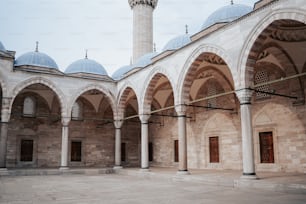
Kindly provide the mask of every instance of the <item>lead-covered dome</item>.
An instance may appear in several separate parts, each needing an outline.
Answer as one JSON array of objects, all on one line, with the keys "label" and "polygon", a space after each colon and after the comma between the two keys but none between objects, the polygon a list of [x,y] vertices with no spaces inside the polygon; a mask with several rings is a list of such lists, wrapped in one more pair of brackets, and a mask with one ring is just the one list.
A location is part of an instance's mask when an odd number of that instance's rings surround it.
[{"label": "lead-covered dome", "polygon": [[87,73],[101,75],[108,75],[105,69],[102,65],[97,62],[86,57],[85,59],[81,59],[76,61],[69,65],[65,71],[65,73]]},{"label": "lead-covered dome", "polygon": [[31,66],[36,66],[41,67],[58,69],[58,67],[56,63],[51,57],[44,53],[40,52],[39,53],[37,47],[35,52],[28,52],[18,57],[15,61],[15,66],[22,66],[26,65]]},{"label": "lead-covered dome", "polygon": [[191,39],[189,34],[183,34],[185,35],[181,35],[172,39],[163,47],[162,51],[176,50],[182,47],[191,42]]},{"label": "lead-covered dome", "polygon": [[124,77],[124,75],[128,72],[134,68],[130,65],[126,65],[126,66],[121,67],[113,73],[112,77],[114,80],[118,80]]},{"label": "lead-covered dome", "polygon": [[152,53],[148,53],[144,55],[137,60],[135,64],[132,65],[133,68],[141,68],[145,67],[150,64],[152,63],[152,58],[153,58],[159,54],[156,52],[150,52]]},{"label": "lead-covered dome", "polygon": [[244,5],[240,4],[233,4],[226,6],[222,7],[211,14],[206,20],[202,26],[202,29],[204,29],[213,25],[217,23],[228,22],[230,22],[237,19],[246,14],[252,11],[252,8],[249,6]]},{"label": "lead-covered dome", "polygon": [[2,51],[6,51],[6,50],[2,43],[1,42],[0,40],[0,50]]}]

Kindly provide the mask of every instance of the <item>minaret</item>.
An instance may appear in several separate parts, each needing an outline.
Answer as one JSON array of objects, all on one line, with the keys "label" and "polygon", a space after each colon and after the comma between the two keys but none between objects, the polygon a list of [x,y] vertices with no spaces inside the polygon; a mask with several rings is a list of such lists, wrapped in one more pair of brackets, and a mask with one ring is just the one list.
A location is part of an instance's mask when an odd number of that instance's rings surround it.
[{"label": "minaret", "polygon": [[128,0],[130,6],[133,11],[133,63],[142,56],[147,53],[151,53],[153,50],[153,11],[155,8],[157,4],[158,0]]}]

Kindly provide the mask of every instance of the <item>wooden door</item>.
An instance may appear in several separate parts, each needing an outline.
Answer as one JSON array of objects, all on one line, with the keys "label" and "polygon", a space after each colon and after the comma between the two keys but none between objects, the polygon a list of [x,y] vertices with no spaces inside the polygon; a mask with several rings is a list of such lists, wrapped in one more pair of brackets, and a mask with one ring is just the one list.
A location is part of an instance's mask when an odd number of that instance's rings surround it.
[{"label": "wooden door", "polygon": [[153,143],[151,142],[149,142],[149,161],[152,162],[153,160]]},{"label": "wooden door", "polygon": [[274,163],[274,155],[273,140],[273,136],[272,132],[261,132],[260,134],[259,132],[260,146],[260,151],[261,163]]},{"label": "wooden door", "polygon": [[210,159],[210,163],[219,163],[219,138],[217,137],[210,137],[209,140],[209,147]]},{"label": "wooden door", "polygon": [[121,143],[121,161],[124,162],[126,161],[126,143]]},{"label": "wooden door", "polygon": [[28,162],[33,161],[33,140],[21,140],[20,158],[20,161]]},{"label": "wooden door", "polygon": [[179,162],[179,155],[178,144],[178,140],[175,140],[174,143],[174,162]]},{"label": "wooden door", "polygon": [[79,141],[72,141],[71,144],[71,161],[76,162],[80,162],[82,157],[82,143]]}]

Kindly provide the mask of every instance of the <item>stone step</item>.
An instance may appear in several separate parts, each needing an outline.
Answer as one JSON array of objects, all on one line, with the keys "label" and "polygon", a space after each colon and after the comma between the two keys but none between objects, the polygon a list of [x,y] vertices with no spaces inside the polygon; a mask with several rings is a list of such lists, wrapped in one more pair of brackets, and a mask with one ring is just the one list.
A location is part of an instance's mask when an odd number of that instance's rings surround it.
[{"label": "stone step", "polygon": [[89,175],[108,174],[112,174],[116,172],[111,168],[83,168],[77,169],[71,168],[73,169],[8,169],[10,170],[4,169],[0,170],[0,176],[29,176],[48,175],[61,175],[78,174]]}]

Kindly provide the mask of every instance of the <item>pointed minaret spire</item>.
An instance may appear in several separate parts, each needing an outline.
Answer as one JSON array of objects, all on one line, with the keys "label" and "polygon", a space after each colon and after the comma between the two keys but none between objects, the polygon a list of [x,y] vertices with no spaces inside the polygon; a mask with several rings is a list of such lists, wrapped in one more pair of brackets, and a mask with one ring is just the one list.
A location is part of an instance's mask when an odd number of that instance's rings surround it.
[{"label": "pointed minaret spire", "polygon": [[153,46],[153,52],[156,52],[156,43],[154,43]]},{"label": "pointed minaret spire", "polygon": [[231,0],[231,5],[235,4],[234,3],[234,2],[235,1]]},{"label": "pointed minaret spire", "polygon": [[185,28],[186,29],[185,32],[187,35],[188,33],[188,25],[186,23]]},{"label": "pointed minaret spire", "polygon": [[88,59],[88,50],[86,48],[85,59]]},{"label": "pointed minaret spire", "polygon": [[38,52],[38,47],[39,43],[40,42],[36,41],[36,47],[35,52]]}]

